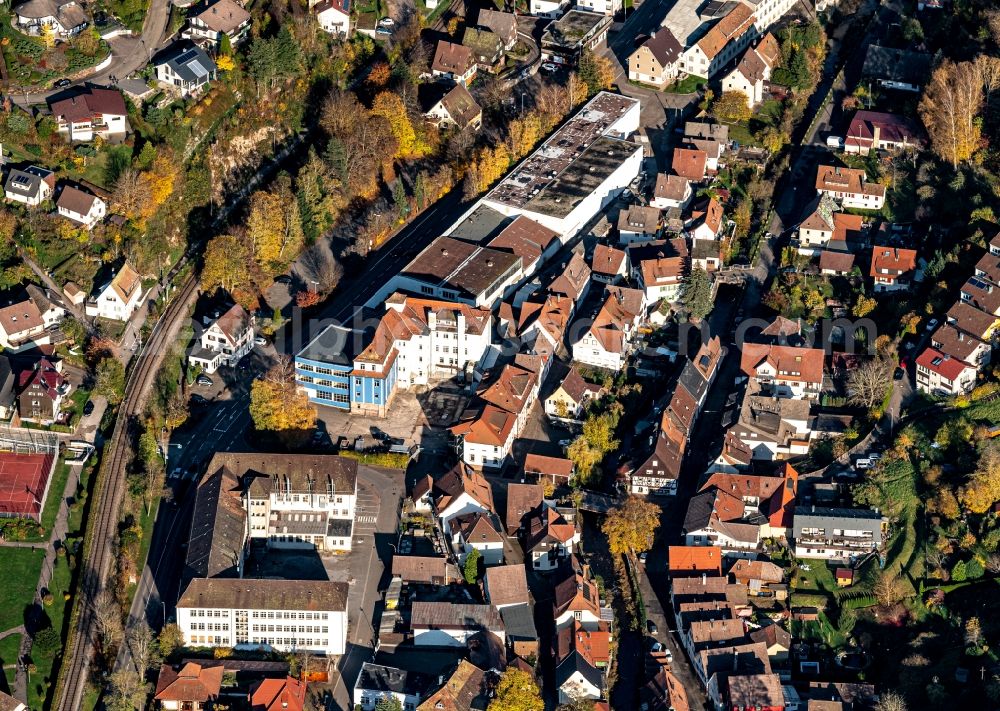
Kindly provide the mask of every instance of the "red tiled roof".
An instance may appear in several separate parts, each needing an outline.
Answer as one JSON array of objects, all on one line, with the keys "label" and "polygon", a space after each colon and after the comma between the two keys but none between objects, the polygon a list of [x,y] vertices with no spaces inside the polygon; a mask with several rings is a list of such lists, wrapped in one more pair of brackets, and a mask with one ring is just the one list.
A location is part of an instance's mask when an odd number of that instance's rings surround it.
[{"label": "red tiled roof", "polygon": [[714,575],[721,575],[722,571],[721,564],[721,549],[713,546],[669,546],[668,551],[668,569],[671,576],[692,575],[699,575],[703,573],[710,573]]}]

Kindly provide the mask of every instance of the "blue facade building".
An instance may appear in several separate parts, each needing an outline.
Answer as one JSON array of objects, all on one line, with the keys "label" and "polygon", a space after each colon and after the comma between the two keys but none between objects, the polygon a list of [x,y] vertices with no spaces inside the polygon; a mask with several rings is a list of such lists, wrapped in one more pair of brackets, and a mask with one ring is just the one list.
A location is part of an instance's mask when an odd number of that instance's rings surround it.
[{"label": "blue facade building", "polygon": [[311,402],[347,411],[378,416],[385,416],[397,383],[396,350],[391,347],[379,358],[373,357],[377,349],[373,348],[371,332],[358,331],[341,326],[330,325],[312,340],[295,358],[295,383],[306,392]]}]

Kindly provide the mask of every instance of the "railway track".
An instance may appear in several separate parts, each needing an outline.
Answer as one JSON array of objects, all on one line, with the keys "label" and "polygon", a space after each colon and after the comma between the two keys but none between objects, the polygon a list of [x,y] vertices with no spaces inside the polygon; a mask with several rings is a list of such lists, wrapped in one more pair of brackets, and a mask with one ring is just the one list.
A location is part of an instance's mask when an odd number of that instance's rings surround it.
[{"label": "railway track", "polygon": [[179,292],[158,320],[127,379],[124,396],[112,435],[105,449],[104,460],[94,489],[97,493],[96,510],[91,517],[84,546],[78,598],[70,628],[70,640],[57,682],[53,708],[63,711],[76,711],[80,708],[95,647],[97,632],[94,611],[94,602],[104,586],[112,567],[120,511],[125,490],[126,466],[131,458],[130,431],[145,404],[147,394],[174,334],[173,326],[186,316],[186,309],[197,291],[198,280],[193,273],[185,281]]}]

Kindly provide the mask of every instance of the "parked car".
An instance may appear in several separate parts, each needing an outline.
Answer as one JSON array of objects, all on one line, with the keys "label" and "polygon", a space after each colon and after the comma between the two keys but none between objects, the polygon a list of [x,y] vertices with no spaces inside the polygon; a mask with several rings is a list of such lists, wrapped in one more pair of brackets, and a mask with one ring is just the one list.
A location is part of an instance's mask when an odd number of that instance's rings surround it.
[{"label": "parked car", "polygon": [[646,623],[647,631],[651,634],[657,634],[658,630],[657,626],[653,620],[648,619]]},{"label": "parked car", "polygon": [[638,558],[641,563],[645,563],[647,559],[648,553],[647,551],[644,551],[639,554]]},{"label": "parked car", "polygon": [[667,662],[672,663],[673,660],[672,653],[669,649],[664,648],[663,651]]},{"label": "parked car", "polygon": [[905,375],[905,370],[901,367],[897,367],[894,372],[893,377],[894,381],[898,381],[903,379]]},{"label": "parked car", "polygon": [[212,379],[206,375],[199,375],[196,381],[196,385],[204,387],[210,387],[215,383]]},{"label": "parked car", "polygon": [[67,78],[63,78],[58,80],[53,84],[54,88],[64,88],[70,86],[72,82]]},{"label": "parked car", "polygon": [[275,283],[282,284],[291,284],[292,280],[289,275],[278,275],[274,280]]},{"label": "parked car", "polygon": [[379,20],[379,25],[387,27],[393,27],[395,23],[391,17],[385,17]]},{"label": "parked car", "polygon": [[381,26],[375,30],[377,35],[390,36],[392,35],[392,31],[389,27]]},{"label": "parked car", "polygon": [[258,335],[254,339],[254,344],[257,346],[265,346],[269,343],[266,337]]},{"label": "parked car", "polygon": [[85,404],[83,408],[82,412],[84,416],[88,416],[92,414],[95,408],[94,403],[89,399]]},{"label": "parked car", "polygon": [[659,642],[653,642],[651,646],[650,651],[655,654],[655,653],[659,653],[663,651],[663,645]]},{"label": "parked car", "polygon": [[928,322],[926,326],[926,331],[932,331],[938,326],[939,322],[937,318],[931,318]]},{"label": "parked car", "polygon": [[560,68],[559,64],[548,62],[541,64],[541,71],[548,73],[552,73],[558,71]]},{"label": "parked car", "polygon": [[203,406],[207,404],[208,400],[203,396],[199,394],[193,394],[190,399],[191,405],[196,406]]},{"label": "parked car", "polygon": [[871,468],[872,464],[872,460],[869,458],[860,458],[855,461],[855,468],[859,470],[865,470]]}]

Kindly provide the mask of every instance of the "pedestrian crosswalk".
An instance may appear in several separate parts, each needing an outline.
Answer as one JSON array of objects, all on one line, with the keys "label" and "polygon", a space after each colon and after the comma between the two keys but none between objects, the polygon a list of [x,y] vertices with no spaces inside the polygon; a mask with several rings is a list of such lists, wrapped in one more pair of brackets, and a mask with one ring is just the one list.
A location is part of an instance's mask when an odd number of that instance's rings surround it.
[{"label": "pedestrian crosswalk", "polygon": [[361,515],[356,517],[356,522],[361,524],[368,523],[374,523],[377,521],[377,517],[373,515]]}]

